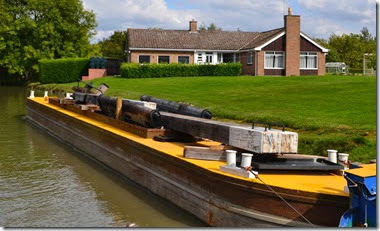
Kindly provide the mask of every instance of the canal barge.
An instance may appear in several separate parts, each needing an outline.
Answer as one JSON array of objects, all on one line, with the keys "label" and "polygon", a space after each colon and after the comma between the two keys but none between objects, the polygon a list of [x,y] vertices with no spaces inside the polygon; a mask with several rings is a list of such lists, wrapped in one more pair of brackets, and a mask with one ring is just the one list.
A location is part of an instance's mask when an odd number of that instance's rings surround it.
[{"label": "canal barge", "polygon": [[[27,120],[41,128],[65,143],[108,168],[112,169],[189,212],[211,226],[226,227],[271,227],[288,226],[305,227],[324,226],[337,227],[341,216],[349,207],[349,195],[344,189],[347,184],[345,178],[333,171],[291,171],[259,170],[259,177],[249,178],[221,171],[221,167],[226,165],[225,159],[213,160],[186,158],[184,152],[187,146],[210,147],[218,147],[222,143],[206,139],[170,140],[156,140],[158,136],[167,137],[174,134],[170,130],[161,128],[144,128],[102,115],[92,110],[86,110],[67,104],[60,104],[58,98],[34,97],[27,99]],[[296,159],[303,155],[288,154]],[[319,157],[308,157],[315,162]]]}]

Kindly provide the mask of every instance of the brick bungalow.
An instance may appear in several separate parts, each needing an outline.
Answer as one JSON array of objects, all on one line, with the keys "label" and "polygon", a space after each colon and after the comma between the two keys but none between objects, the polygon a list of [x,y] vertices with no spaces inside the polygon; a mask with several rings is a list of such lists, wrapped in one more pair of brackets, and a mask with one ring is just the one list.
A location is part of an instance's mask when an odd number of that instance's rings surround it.
[{"label": "brick bungalow", "polygon": [[284,15],[284,27],[263,32],[219,31],[212,31],[198,30],[196,21],[192,20],[189,24],[189,30],[134,29],[128,28],[126,49],[127,59],[129,62],[142,63],[175,63],[179,62],[188,64],[195,63],[201,64],[205,63],[216,64],[223,62],[238,62],[242,63],[242,74],[259,76],[268,75],[298,76],[301,75],[325,75],[325,56],[328,50],[317,43],[300,30],[300,15],[292,15],[291,7],[289,8],[288,15]]}]

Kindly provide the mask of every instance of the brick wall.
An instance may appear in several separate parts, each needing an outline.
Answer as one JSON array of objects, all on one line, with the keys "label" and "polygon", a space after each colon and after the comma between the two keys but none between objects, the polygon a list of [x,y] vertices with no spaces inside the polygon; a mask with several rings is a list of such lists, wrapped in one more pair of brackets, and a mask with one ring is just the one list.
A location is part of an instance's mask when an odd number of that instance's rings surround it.
[{"label": "brick wall", "polygon": [[247,58],[248,52],[242,52],[244,53],[240,53],[240,61],[242,65],[242,75],[254,75],[255,73],[255,65],[254,67],[255,61],[255,54],[256,53],[252,52],[252,64],[247,64]]},{"label": "brick wall", "polygon": [[300,15],[284,15],[284,24],[286,32],[286,36],[285,65],[285,75],[288,76],[300,76]]},{"label": "brick wall", "polygon": [[259,51],[255,54],[257,54],[257,71],[256,75],[259,76],[263,76],[265,74],[264,71],[264,51]]},{"label": "brick wall", "polygon": [[325,75],[325,54],[321,52],[318,52],[318,75]]},{"label": "brick wall", "polygon": [[158,61],[158,56],[162,55],[165,56],[169,56],[170,58],[170,63],[177,63],[178,57],[179,56],[189,56],[189,63],[192,64],[194,60],[194,52],[189,52],[163,51],[131,51],[130,56],[130,62],[137,63],[138,63],[139,54],[140,55],[149,55],[150,57],[150,62],[153,63],[157,63]]}]

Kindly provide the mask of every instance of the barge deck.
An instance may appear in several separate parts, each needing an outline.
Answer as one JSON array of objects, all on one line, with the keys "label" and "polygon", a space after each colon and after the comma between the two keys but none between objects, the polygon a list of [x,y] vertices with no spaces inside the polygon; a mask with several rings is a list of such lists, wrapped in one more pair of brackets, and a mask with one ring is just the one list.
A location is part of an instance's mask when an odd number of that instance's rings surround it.
[{"label": "barge deck", "polygon": [[[156,194],[168,200],[193,214],[211,226],[230,227],[263,227],[294,226],[311,227],[304,220],[258,179],[249,179],[219,171],[221,165],[226,165],[224,161],[212,161],[183,158],[184,148],[187,145],[209,146],[221,144],[213,141],[199,141],[193,144],[177,142],[159,142],[149,138],[144,138],[119,128],[60,107],[52,104],[40,97],[27,99],[27,119],[69,145],[81,151],[98,162],[113,169]],[[343,190],[347,183],[344,177],[329,172],[271,171],[261,171],[259,177],[285,199],[315,226],[338,226],[340,217],[349,207],[349,195]]]}]

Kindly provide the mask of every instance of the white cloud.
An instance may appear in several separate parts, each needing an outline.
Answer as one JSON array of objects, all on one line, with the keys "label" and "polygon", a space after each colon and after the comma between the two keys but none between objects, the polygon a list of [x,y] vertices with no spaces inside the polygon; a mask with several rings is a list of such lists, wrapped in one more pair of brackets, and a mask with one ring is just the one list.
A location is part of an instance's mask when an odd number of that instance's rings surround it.
[{"label": "white cloud", "polygon": [[95,12],[98,23],[98,33],[97,38],[99,39],[101,35],[106,35],[108,34],[101,31],[121,30],[125,30],[129,27],[142,28],[153,27],[170,28],[172,29],[177,28],[181,28],[193,18],[195,18],[198,13],[184,10],[170,10],[164,0],[88,0],[84,0],[84,6],[86,9],[90,9]]},{"label": "white cloud", "polygon": [[299,5],[315,15],[319,15],[319,17],[325,17],[331,19],[339,23],[351,23],[349,22],[357,23],[357,22],[365,24],[373,23],[374,25],[376,22],[376,14],[375,7],[376,9],[375,1],[369,0],[366,2],[362,0],[336,0],[332,1],[324,0],[315,1],[311,0],[300,0]]},{"label": "white cloud", "polygon": [[367,26],[371,33],[375,34],[376,15],[375,6],[375,0],[306,0],[291,1],[287,0],[242,0],[236,1],[228,0],[110,0],[83,0],[86,9],[91,9],[96,13],[98,24],[98,35],[94,38],[94,42],[110,35],[114,30],[125,30],[130,27],[135,28],[141,28],[158,27],[168,29],[188,29],[188,22],[192,19],[197,20],[200,25],[203,21],[207,26],[212,22],[226,30],[235,30],[240,29],[244,31],[265,31],[283,26],[283,14],[287,12],[288,3],[292,4],[294,14],[301,14],[301,30],[313,37],[328,38],[332,32],[337,34],[346,33],[359,33],[363,26]]}]

